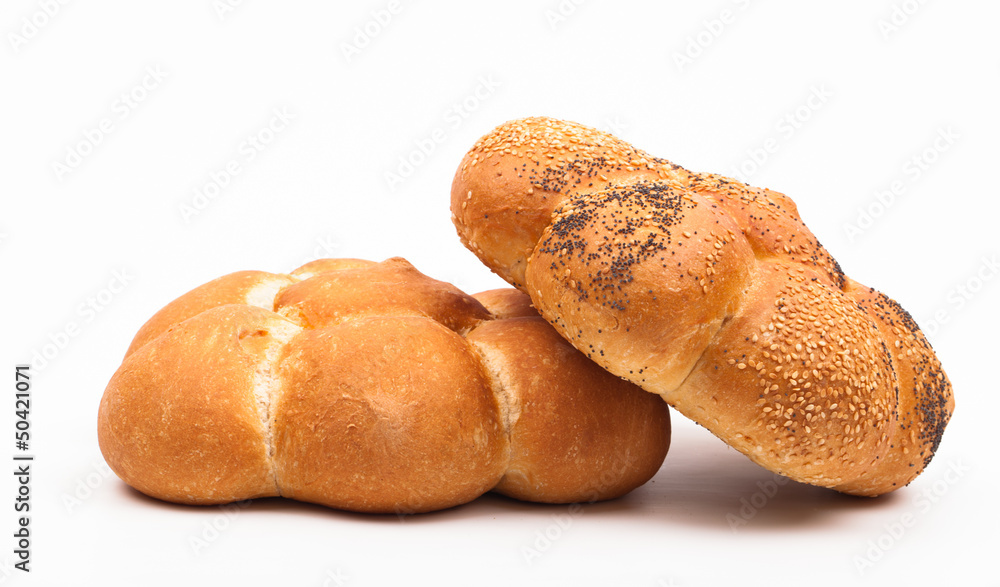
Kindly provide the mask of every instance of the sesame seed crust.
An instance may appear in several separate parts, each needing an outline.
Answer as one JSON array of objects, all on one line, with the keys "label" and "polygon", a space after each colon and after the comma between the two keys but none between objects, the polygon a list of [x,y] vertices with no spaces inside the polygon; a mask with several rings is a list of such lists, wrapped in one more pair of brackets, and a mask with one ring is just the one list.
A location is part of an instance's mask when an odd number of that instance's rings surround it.
[{"label": "sesame seed crust", "polygon": [[692,173],[664,159],[653,157],[609,134],[576,124],[547,118],[530,118],[505,123],[478,141],[463,160],[452,187],[452,216],[463,242],[495,272],[530,295],[536,308],[568,341],[606,369],[656,394],[764,467],[794,479],[859,495],[878,495],[908,484],[931,461],[954,407],[951,386],[927,340],[909,315],[893,300],[850,279],[803,222],[789,197],[714,174]]}]

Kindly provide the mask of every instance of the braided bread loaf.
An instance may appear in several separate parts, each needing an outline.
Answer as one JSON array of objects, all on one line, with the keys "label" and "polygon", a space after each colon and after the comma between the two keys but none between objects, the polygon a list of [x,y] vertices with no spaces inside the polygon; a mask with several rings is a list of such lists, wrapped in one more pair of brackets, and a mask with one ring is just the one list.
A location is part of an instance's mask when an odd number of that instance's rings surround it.
[{"label": "braided bread loaf", "polygon": [[647,481],[659,469],[670,442],[667,406],[638,388],[602,370],[559,337],[516,289],[485,292],[474,299],[451,285],[426,277],[401,258],[378,263],[347,259],[314,261],[286,275],[252,271],[233,273],[196,288],[164,307],[141,328],[101,399],[98,427],[100,446],[109,466],[128,484],[152,497],[188,504],[217,504],[264,496],[282,496],[352,511],[413,513],[463,504],[490,490],[520,499],[543,502],[591,501],[618,497]]},{"label": "braided bread loaf", "polygon": [[570,342],[606,369],[654,393],[764,467],[796,480],[859,495],[879,495],[906,484],[922,471],[933,455],[954,407],[950,384],[926,338],[911,317],[893,300],[850,279],[802,222],[793,202],[784,195],[711,174],[692,173],[668,161],[651,156],[604,132],[544,117],[507,122],[480,139],[462,160],[450,194],[453,220],[464,243],[497,274],[529,294],[542,315]]}]

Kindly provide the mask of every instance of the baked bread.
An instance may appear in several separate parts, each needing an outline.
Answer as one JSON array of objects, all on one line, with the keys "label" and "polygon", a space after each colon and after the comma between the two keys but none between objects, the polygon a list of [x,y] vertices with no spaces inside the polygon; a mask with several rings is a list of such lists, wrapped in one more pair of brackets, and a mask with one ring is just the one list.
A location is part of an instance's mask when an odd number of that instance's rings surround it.
[{"label": "baked bread", "polygon": [[535,307],[566,339],[604,368],[656,394],[762,466],[793,479],[858,495],[879,495],[909,483],[930,462],[954,407],[950,383],[931,347],[913,319],[895,301],[850,279],[803,223],[792,200],[781,194],[717,175],[693,173],[595,129],[544,117],[510,121],[481,138],[462,160],[451,189],[453,221],[463,242],[493,271],[530,295]]},{"label": "baked bread", "polygon": [[463,504],[490,490],[524,500],[553,503],[603,500],[623,495],[648,480],[660,467],[670,442],[667,405],[631,384],[604,371],[560,338],[517,290],[484,292],[480,301],[449,284],[426,277],[401,258],[378,262],[344,259],[314,261],[286,275],[254,271],[234,273],[202,285],[165,306],[140,329],[101,401],[98,420],[99,445],[110,467],[128,484],[149,496],[186,504],[214,504],[277,495],[351,511],[412,514]]}]

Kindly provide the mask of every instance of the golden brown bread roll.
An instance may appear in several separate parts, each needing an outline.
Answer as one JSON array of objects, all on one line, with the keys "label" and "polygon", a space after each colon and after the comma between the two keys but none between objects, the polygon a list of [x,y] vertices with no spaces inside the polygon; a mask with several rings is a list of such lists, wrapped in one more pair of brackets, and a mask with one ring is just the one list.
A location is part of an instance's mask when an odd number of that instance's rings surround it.
[{"label": "golden brown bread roll", "polygon": [[481,138],[463,159],[452,185],[451,204],[454,222],[463,241],[493,271],[530,295],[534,306],[570,342],[604,368],[656,394],[761,465],[796,480],[859,495],[878,495],[905,485],[923,470],[934,454],[954,407],[950,383],[926,338],[908,314],[886,295],[852,281],[802,222],[792,200],[781,194],[715,175],[693,173],[594,129],[546,117],[510,121]]},{"label": "golden brown bread roll", "polygon": [[617,497],[644,483],[659,469],[669,445],[669,417],[665,403],[599,368],[556,334],[517,290],[483,292],[484,303],[518,317],[493,316],[482,303],[451,285],[424,276],[402,258],[379,263],[349,259],[314,261],[286,275],[252,271],[233,273],[193,289],[159,311],[140,330],[101,399],[98,421],[99,444],[109,465],[126,483],[153,497],[186,504],[217,504],[264,496],[282,496],[353,511],[409,513],[430,511],[465,503],[491,489],[519,499],[544,502],[592,501]]}]

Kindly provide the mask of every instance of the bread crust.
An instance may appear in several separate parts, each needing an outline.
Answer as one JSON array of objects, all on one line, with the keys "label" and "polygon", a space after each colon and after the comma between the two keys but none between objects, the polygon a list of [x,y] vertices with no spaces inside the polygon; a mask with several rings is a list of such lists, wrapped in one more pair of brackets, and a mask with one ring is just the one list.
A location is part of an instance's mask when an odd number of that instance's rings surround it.
[{"label": "bread crust", "polygon": [[421,273],[402,258],[393,258],[380,263],[363,266],[348,266],[336,263],[336,269],[322,272],[283,288],[274,298],[274,310],[311,328],[320,328],[337,323],[345,319],[371,315],[425,316],[463,334],[479,322],[489,318],[489,312],[474,298],[450,284],[433,279]]},{"label": "bread crust", "polygon": [[206,310],[225,304],[244,304],[269,309],[275,292],[295,282],[292,277],[260,271],[240,271],[216,279],[200,286],[169,303],[146,322],[134,337],[126,353],[126,357],[171,327]]},{"label": "bread crust", "polygon": [[[451,285],[425,276],[401,258],[376,263],[354,259],[319,259],[285,275],[242,271],[208,282],[170,303],[141,328],[125,360],[105,390],[98,416],[99,442],[108,464],[128,484],[153,497],[186,504],[214,504],[277,495],[351,511],[385,513],[419,513],[462,504],[493,488],[520,499],[549,502],[610,499],[641,485],[659,469],[669,444],[669,416],[662,402],[649,403],[647,393],[605,372],[566,343],[533,311],[526,296],[516,290],[485,292],[482,296],[498,313]],[[502,482],[510,466],[533,483]],[[512,409],[527,416],[519,426],[511,426]],[[511,446],[519,447],[512,463]]]},{"label": "bread crust", "polygon": [[483,356],[501,391],[509,397],[510,457],[504,475],[494,490],[513,498],[553,503],[588,502],[621,496],[642,484],[656,473],[666,454],[669,444],[669,418],[666,403],[602,369],[566,342],[539,316],[485,322],[467,336]]},{"label": "bread crust", "polygon": [[512,288],[501,288],[480,292],[473,295],[490,313],[495,319],[502,319],[518,317],[540,317],[533,306],[530,297],[519,290]]},{"label": "bread crust", "polygon": [[950,384],[929,344],[911,317],[890,298],[852,281],[803,223],[790,197],[713,174],[692,173],[664,159],[655,158],[608,134],[576,124],[544,117],[510,121],[482,137],[463,159],[452,185],[452,217],[462,241],[500,276],[529,294],[535,307],[567,340],[604,368],[656,394],[764,467],[794,479],[859,495],[878,495],[908,484],[930,462],[955,405]]},{"label": "bread crust", "polygon": [[254,391],[255,374],[267,360],[267,346],[277,343],[271,331],[298,328],[274,313],[245,305],[225,304],[204,311],[173,327],[129,355],[111,380],[99,408],[98,439],[108,465],[128,484],[148,495],[175,502],[197,504],[217,504],[278,494]]},{"label": "bread crust", "polygon": [[363,317],[325,328],[306,329],[290,343],[280,366],[281,395],[274,408],[276,470],[283,496],[352,511],[409,513],[435,510],[462,504],[488,491],[499,481],[507,465],[508,446],[496,403],[475,353],[459,335],[427,317]]}]

